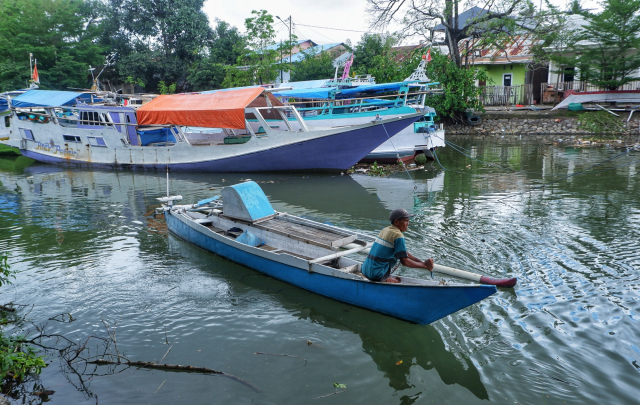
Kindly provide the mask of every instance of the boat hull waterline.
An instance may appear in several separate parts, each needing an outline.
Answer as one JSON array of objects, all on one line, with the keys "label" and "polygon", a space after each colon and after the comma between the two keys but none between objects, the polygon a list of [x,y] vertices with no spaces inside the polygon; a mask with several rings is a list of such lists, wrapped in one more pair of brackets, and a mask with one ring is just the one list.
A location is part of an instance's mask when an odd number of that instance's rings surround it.
[{"label": "boat hull waterline", "polygon": [[[203,145],[195,146],[184,143],[166,147],[123,147],[119,139],[106,148],[87,148],[83,145],[66,145],[77,150],[61,153],[60,148],[46,147],[34,141],[24,140],[20,151],[25,156],[41,162],[73,166],[107,167],[112,168],[139,168],[181,170],[192,171],[227,172],[286,171],[299,170],[325,170],[334,171],[347,170],[387,139],[407,126],[419,118],[418,113],[383,122],[378,122],[346,128],[334,128],[316,132],[282,133],[282,140],[274,140],[276,136],[264,138],[253,137],[249,142],[239,145]],[[60,131],[58,142],[52,142],[56,145],[65,145]],[[67,128],[63,134],[74,134]],[[50,133],[48,138],[54,139],[56,134]]]}]

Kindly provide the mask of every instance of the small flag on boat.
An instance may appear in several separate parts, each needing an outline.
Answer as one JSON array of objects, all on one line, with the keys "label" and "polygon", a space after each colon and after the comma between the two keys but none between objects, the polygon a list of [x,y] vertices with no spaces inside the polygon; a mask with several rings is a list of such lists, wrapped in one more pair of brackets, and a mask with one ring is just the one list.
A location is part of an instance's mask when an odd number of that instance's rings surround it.
[{"label": "small flag on boat", "polygon": [[33,73],[32,74],[32,78],[34,82],[39,84],[39,75],[37,69],[37,60],[35,60],[34,65]]},{"label": "small flag on boat", "polygon": [[432,60],[431,55],[430,53],[431,49],[428,49],[428,51],[426,55],[423,55],[423,59],[427,61],[428,62],[430,62]]}]

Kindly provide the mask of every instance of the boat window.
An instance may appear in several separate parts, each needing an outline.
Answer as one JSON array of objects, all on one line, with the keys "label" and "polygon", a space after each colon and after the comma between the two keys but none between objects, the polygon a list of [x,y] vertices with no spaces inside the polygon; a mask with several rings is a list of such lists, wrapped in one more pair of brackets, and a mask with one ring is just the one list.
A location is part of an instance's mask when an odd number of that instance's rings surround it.
[{"label": "boat window", "polygon": [[88,137],[89,144],[92,146],[97,147],[105,147],[107,146],[105,142],[103,137]]},{"label": "boat window", "polygon": [[83,125],[100,125],[100,119],[98,113],[94,111],[81,111],[80,114],[80,124]]},{"label": "boat window", "polygon": [[80,143],[81,141],[81,140],[80,136],[67,135],[63,135],[63,138],[65,142],[73,142]]},{"label": "boat window", "polygon": [[20,130],[22,133],[24,138],[27,139],[34,141],[35,140],[33,134],[31,130],[21,128]]},{"label": "boat window", "polygon": [[10,127],[10,118],[11,118],[10,116],[6,116],[5,119],[5,125],[6,127]]}]

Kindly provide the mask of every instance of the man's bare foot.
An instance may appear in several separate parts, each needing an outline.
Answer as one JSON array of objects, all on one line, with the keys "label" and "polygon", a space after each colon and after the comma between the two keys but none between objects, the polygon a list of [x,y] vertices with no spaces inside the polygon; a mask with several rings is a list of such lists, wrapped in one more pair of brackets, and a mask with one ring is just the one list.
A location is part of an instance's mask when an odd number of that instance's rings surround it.
[{"label": "man's bare foot", "polygon": [[387,283],[401,283],[401,281],[400,277],[391,276],[384,281]]}]

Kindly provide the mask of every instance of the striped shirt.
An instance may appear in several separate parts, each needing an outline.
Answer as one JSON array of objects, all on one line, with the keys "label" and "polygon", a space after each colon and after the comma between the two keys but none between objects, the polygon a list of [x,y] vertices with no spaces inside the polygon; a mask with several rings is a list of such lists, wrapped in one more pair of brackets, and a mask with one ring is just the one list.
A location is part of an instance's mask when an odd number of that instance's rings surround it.
[{"label": "striped shirt", "polygon": [[391,270],[397,263],[399,259],[409,257],[406,249],[404,237],[401,231],[395,225],[391,225],[380,232],[373,245],[367,258],[362,266],[362,272],[369,280],[377,281],[381,280],[387,272]]}]

